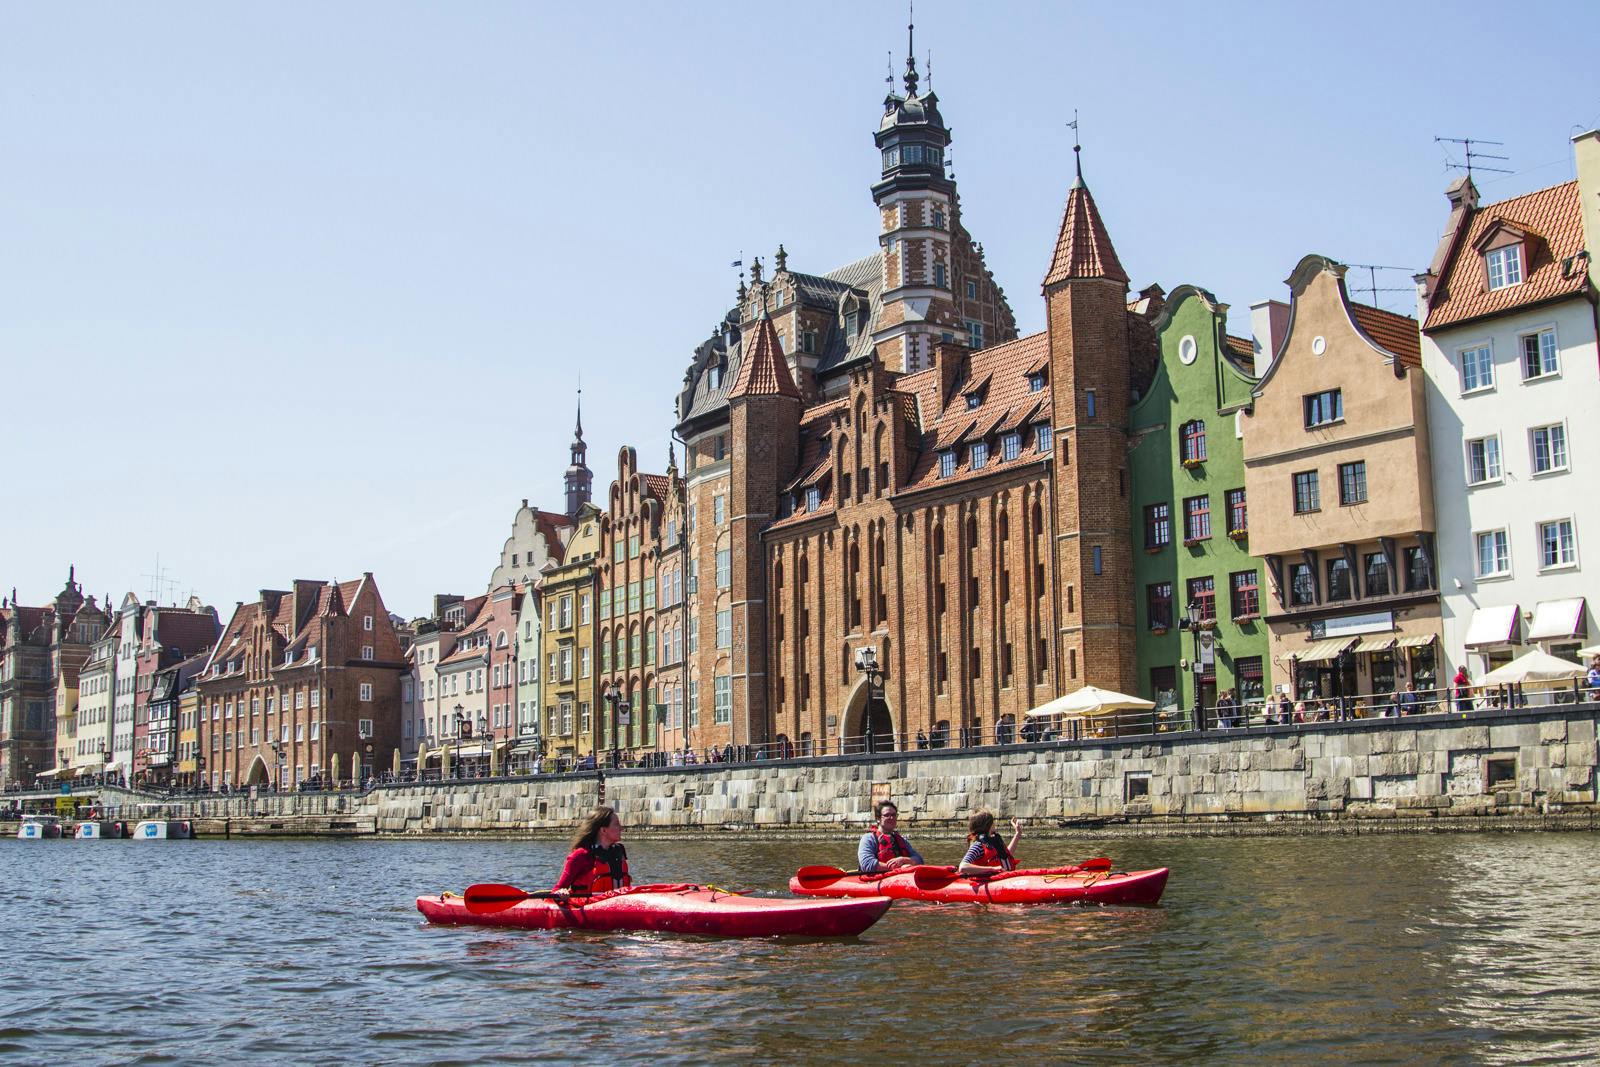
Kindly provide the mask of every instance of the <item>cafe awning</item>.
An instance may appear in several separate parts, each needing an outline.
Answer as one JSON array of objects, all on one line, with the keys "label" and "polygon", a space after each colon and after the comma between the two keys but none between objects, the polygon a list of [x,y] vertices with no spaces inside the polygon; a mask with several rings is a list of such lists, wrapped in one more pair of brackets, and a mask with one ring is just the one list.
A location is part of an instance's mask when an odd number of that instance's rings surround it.
[{"label": "cafe awning", "polygon": [[1583,596],[1536,603],[1534,614],[1528,634],[1528,641],[1568,638],[1582,636],[1585,600]]},{"label": "cafe awning", "polygon": [[1425,647],[1435,642],[1437,635],[1430,633],[1400,635],[1394,644],[1397,649]]},{"label": "cafe awning", "polygon": [[1358,642],[1358,639],[1353,637],[1340,637],[1320,641],[1309,646],[1305,651],[1293,654],[1300,663],[1331,661]]},{"label": "cafe awning", "polygon": [[1357,642],[1352,651],[1357,654],[1385,651],[1389,650],[1394,644],[1394,635],[1390,633],[1362,636]]},{"label": "cafe awning", "polygon": [[1518,604],[1514,604],[1502,605],[1480,608],[1474,613],[1464,643],[1468,647],[1474,647],[1513,644],[1518,615]]}]

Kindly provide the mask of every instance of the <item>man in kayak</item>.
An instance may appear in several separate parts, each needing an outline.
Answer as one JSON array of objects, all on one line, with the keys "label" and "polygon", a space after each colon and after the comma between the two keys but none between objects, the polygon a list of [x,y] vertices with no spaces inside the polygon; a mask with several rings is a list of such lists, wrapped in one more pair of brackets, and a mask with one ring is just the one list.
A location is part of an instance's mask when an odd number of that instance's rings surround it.
[{"label": "man in kayak", "polygon": [[969,844],[958,869],[958,875],[984,877],[1017,869],[1014,851],[1020,837],[1020,823],[1012,818],[1013,835],[1008,845],[994,830],[995,817],[991,812],[979,810],[969,818]]},{"label": "man in kayak", "polygon": [[898,812],[893,801],[879,801],[876,810],[877,824],[861,838],[858,848],[858,868],[861,873],[880,873],[923,864],[924,859],[897,830]]},{"label": "man in kayak", "polygon": [[621,842],[623,826],[619,815],[613,808],[601,806],[583,823],[572,843],[572,850],[566,858],[564,867],[553,891],[566,891],[569,895],[578,896],[600,893],[632,885],[625,849]]}]

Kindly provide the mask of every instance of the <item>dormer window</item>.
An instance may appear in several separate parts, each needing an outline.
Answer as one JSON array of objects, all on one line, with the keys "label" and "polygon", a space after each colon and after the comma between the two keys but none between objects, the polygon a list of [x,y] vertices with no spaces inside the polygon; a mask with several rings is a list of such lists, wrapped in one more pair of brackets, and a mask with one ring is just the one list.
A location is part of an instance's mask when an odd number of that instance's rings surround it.
[{"label": "dormer window", "polygon": [[1523,279],[1522,245],[1516,244],[1490,250],[1484,255],[1488,282],[1488,287],[1491,291],[1519,284]]},{"label": "dormer window", "polygon": [[722,380],[723,370],[723,366],[720,360],[711,363],[708,367],[706,376],[708,388],[713,389],[720,388]]},{"label": "dormer window", "polygon": [[1041,372],[1035,372],[1027,376],[1029,392],[1037,392],[1042,391],[1045,385],[1045,375]]},{"label": "dormer window", "polygon": [[967,410],[975,410],[981,406],[983,398],[981,392],[974,392],[967,395],[965,399]]},{"label": "dormer window", "polygon": [[814,485],[806,489],[805,494],[805,510],[808,512],[815,512],[820,507],[820,489]]}]

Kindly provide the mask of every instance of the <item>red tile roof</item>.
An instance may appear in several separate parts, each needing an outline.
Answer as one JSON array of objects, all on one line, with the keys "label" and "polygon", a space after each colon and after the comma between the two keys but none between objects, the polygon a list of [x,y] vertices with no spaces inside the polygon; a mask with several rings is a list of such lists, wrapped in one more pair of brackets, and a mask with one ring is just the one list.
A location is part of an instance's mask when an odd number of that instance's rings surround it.
[{"label": "red tile roof", "polygon": [[1073,186],[1068,198],[1052,262],[1043,284],[1046,288],[1069,279],[1088,278],[1105,278],[1128,283],[1128,277],[1121,265],[1091,194],[1080,178]]},{"label": "red tile roof", "polygon": [[800,394],[795,384],[775,329],[769,316],[764,316],[756,325],[753,338],[748,341],[734,381],[727,393],[728,398],[751,396],[785,396],[800,399]]},{"label": "red tile roof", "polygon": [[[1489,315],[1500,314],[1587,290],[1587,271],[1574,270],[1571,277],[1563,277],[1563,261],[1583,250],[1585,244],[1577,182],[1573,181],[1477,208],[1448,263],[1441,270],[1424,328],[1429,331]],[[1494,225],[1503,221],[1529,235],[1523,282],[1489,291],[1483,257],[1475,250],[1478,243]]]},{"label": "red tile roof", "polygon": [[1253,363],[1254,355],[1254,344],[1252,339],[1233,335],[1225,335],[1226,347],[1236,356]]},{"label": "red tile roof", "polygon": [[647,493],[665,502],[668,496],[670,483],[666,475],[650,474],[639,475],[643,487]]},{"label": "red tile roof", "polygon": [[[958,389],[941,411],[938,400],[938,375],[924,372],[902,379],[901,388],[916,388],[921,398],[925,449],[916,463],[906,490],[915,490],[989,476],[1008,465],[999,448],[991,448],[986,467],[973,472],[963,456],[952,477],[939,478],[939,451],[953,442],[969,442],[1022,425],[1029,417],[1048,418],[1052,386],[1047,382],[1042,390],[1030,391],[1028,374],[1048,359],[1048,334],[1043,331],[969,354],[968,380],[988,379],[983,401],[976,410],[968,410],[965,397]],[[1036,442],[1030,433],[1021,452],[1009,465],[1039,460]]]},{"label": "red tile roof", "polygon": [[1413,318],[1367,305],[1351,302],[1350,307],[1357,326],[1383,348],[1397,356],[1403,364],[1413,367],[1421,366],[1420,335],[1417,321]]}]

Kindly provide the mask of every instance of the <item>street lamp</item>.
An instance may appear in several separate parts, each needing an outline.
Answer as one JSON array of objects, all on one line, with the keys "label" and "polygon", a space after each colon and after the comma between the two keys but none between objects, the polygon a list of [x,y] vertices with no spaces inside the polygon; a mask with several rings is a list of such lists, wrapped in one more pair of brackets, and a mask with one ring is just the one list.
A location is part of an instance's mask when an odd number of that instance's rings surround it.
[{"label": "street lamp", "polygon": [[197,751],[195,755],[195,769],[194,789],[195,793],[199,793],[204,779],[205,758],[202,753]]},{"label": "street lamp", "polygon": [[470,717],[463,715],[463,705],[457,703],[454,707],[454,743],[455,757],[453,771],[453,777],[461,778],[460,763],[460,746],[463,724],[467,724],[467,728],[470,729]]},{"label": "street lamp", "polygon": [[1186,616],[1180,623],[1180,629],[1189,630],[1193,635],[1193,659],[1191,664],[1192,684],[1194,696],[1192,715],[1195,728],[1203,730],[1205,726],[1200,682],[1203,671],[1201,648],[1203,624],[1204,620],[1201,607],[1197,599],[1191,599],[1187,605]]},{"label": "street lamp", "polygon": [[878,688],[877,678],[881,671],[877,661],[875,647],[868,646],[857,649],[855,666],[865,674],[867,681],[867,697],[865,705],[864,738],[865,751],[870,754],[875,752],[876,746],[874,727],[873,704]]},{"label": "street lamp", "polygon": [[276,782],[275,791],[282,792],[283,768],[283,752],[279,744],[269,742],[268,746],[275,756]]},{"label": "street lamp", "polygon": [[99,752],[101,760],[100,783],[103,787],[106,783],[108,756],[108,749],[103,740],[99,745]]}]

